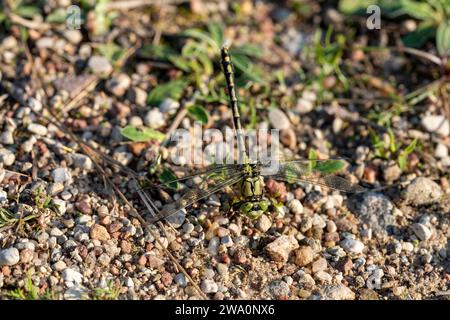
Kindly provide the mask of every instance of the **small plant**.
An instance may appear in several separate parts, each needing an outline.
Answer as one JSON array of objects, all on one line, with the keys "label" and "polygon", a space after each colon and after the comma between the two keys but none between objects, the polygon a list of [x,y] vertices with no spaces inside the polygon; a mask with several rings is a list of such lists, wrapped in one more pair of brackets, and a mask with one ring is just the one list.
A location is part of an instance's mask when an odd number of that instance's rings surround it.
[{"label": "small plant", "polygon": [[38,187],[34,192],[33,190],[33,194],[35,205],[40,209],[45,209],[50,208],[52,207],[51,202],[51,197],[45,193],[45,191],[40,187]]},{"label": "small plant", "polygon": [[28,273],[25,285],[25,289],[19,288],[14,289],[10,291],[7,295],[11,298],[18,300],[54,300],[58,297],[51,291],[47,288],[44,294],[39,294],[39,289],[33,284],[30,273]]},{"label": "small plant", "polygon": [[120,294],[121,289],[120,285],[115,285],[112,280],[108,280],[106,288],[98,288],[94,289],[93,294],[93,299],[96,300],[117,300]]},{"label": "small plant", "polygon": [[388,137],[389,143],[387,144],[385,140],[381,137],[373,132],[372,133],[372,145],[375,150],[375,156],[385,159],[390,159],[395,158],[398,165],[403,172],[407,167],[407,161],[408,157],[415,149],[417,145],[417,139],[415,139],[410,143],[406,146],[395,141],[395,136],[391,128],[388,127]]}]

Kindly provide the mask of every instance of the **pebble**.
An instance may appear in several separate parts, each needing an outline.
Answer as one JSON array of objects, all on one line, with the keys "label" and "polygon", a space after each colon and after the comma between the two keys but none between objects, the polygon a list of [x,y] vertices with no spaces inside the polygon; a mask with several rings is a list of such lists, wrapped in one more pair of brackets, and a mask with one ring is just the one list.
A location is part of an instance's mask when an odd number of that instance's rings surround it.
[{"label": "pebble", "polygon": [[218,287],[217,283],[212,280],[208,279],[204,279],[201,283],[200,289],[206,294],[212,293],[216,293],[218,291]]},{"label": "pebble", "polygon": [[59,182],[57,182],[49,184],[47,192],[48,192],[48,195],[52,196],[56,195],[60,193],[64,190],[64,186],[63,184]]},{"label": "pebble", "polygon": [[148,93],[144,90],[138,87],[134,87],[127,91],[127,99],[139,106],[143,107],[146,106],[147,94]]},{"label": "pebble", "polygon": [[[6,202],[8,200],[8,196],[6,191],[2,190],[0,190],[0,202]],[[2,178],[0,181],[3,180]]]},{"label": "pebble", "polygon": [[444,116],[440,115],[430,115],[423,117],[421,122],[423,126],[428,132],[432,133],[436,133],[442,136],[448,136],[450,133],[450,129],[449,122]]},{"label": "pebble", "polygon": [[401,176],[402,172],[402,171],[399,166],[395,163],[388,166],[383,169],[383,178],[387,181],[391,182],[396,180]]},{"label": "pebble", "polygon": [[256,224],[256,228],[263,233],[267,232],[269,230],[272,225],[272,221],[271,220],[267,215],[263,214],[258,220]]},{"label": "pebble", "polygon": [[372,192],[368,192],[363,195],[362,199],[358,199],[355,197],[349,201],[349,209],[361,218],[360,219],[374,231],[376,235],[387,235],[389,226],[396,225],[396,220],[393,214],[394,206],[390,199],[382,193]]},{"label": "pebble", "polygon": [[314,257],[314,253],[310,246],[304,246],[297,249],[294,251],[294,255],[295,253],[294,263],[298,266],[302,267],[307,265],[312,262]]},{"label": "pebble", "polygon": [[285,281],[279,280],[275,280],[271,282],[270,282],[268,286],[268,289],[271,295],[276,299],[282,298],[286,298],[289,296],[290,292],[290,287]]},{"label": "pebble", "polygon": [[222,237],[221,242],[222,245],[226,247],[231,247],[233,245],[233,241],[231,237],[229,235],[225,235],[227,236]]},{"label": "pebble", "polygon": [[74,270],[70,268],[67,268],[62,271],[61,275],[65,282],[71,282],[75,284],[81,284],[83,277],[79,272]]},{"label": "pebble", "polygon": [[414,249],[414,245],[412,243],[408,242],[403,242],[402,245],[402,250],[406,252],[412,252]]},{"label": "pebble", "polygon": [[419,223],[415,223],[411,225],[411,228],[414,233],[421,241],[425,241],[431,238],[432,234],[431,230],[426,226],[423,224]]},{"label": "pebble", "polygon": [[183,288],[186,287],[187,283],[185,275],[182,273],[177,273],[179,274],[175,275],[174,280],[179,286]]},{"label": "pebble", "polygon": [[431,179],[424,177],[417,177],[409,184],[404,193],[404,197],[407,202],[417,206],[422,205],[429,204],[435,201],[439,200],[443,193],[441,187]]},{"label": "pebble", "polygon": [[183,228],[182,226],[183,231],[185,234],[189,234],[193,232],[195,228],[196,227],[192,224],[188,222],[188,223],[183,224]]},{"label": "pebble", "polygon": [[274,129],[278,129],[280,130],[289,128],[291,124],[288,118],[284,112],[277,108],[277,109],[274,108],[269,111],[269,116],[268,114],[270,124]]},{"label": "pebble", "polygon": [[88,170],[92,170],[93,168],[93,163],[91,159],[87,156],[83,154],[75,153],[71,155],[73,162],[74,166],[78,168]]},{"label": "pebble", "polygon": [[71,174],[68,168],[57,168],[52,171],[51,175],[55,183],[60,183],[71,182],[72,180]]},{"label": "pebble", "polygon": [[299,99],[298,98],[296,105],[294,109],[297,113],[301,114],[305,114],[311,112],[314,108],[314,102],[310,100],[303,97]]},{"label": "pebble", "polygon": [[107,230],[104,226],[98,224],[94,224],[91,229],[90,232],[90,236],[93,240],[94,239],[102,241],[106,241],[110,239],[110,235]]},{"label": "pebble", "polygon": [[15,161],[15,154],[9,150],[4,148],[0,148],[0,164],[2,164],[6,166],[11,166]]},{"label": "pebble", "polygon": [[435,152],[435,157],[443,159],[448,157],[448,147],[441,143],[439,143],[436,145]]},{"label": "pebble", "polygon": [[71,43],[75,45],[79,44],[82,40],[83,38],[82,34],[79,30],[73,29],[67,29],[63,31],[63,33],[64,37]]},{"label": "pebble", "polygon": [[300,200],[296,199],[293,199],[288,202],[288,207],[291,213],[292,212],[294,214],[301,214],[304,212],[304,208]]},{"label": "pebble", "polygon": [[218,237],[213,237],[209,242],[207,250],[208,253],[213,256],[217,254],[218,253],[218,249],[220,244],[220,238]]},{"label": "pebble", "polygon": [[294,236],[289,236],[283,235],[278,238],[274,241],[268,244],[265,248],[265,250],[269,257],[274,261],[283,262],[287,262],[289,255],[291,251],[298,248],[299,246],[298,242]]},{"label": "pebble", "polygon": [[332,280],[332,276],[328,273],[324,271],[318,271],[318,272],[314,274],[315,279],[323,283],[330,283]]},{"label": "pebble", "polygon": [[153,129],[158,129],[165,125],[166,121],[163,114],[159,109],[154,108],[148,112],[144,117],[144,123],[149,127]]},{"label": "pebble", "polygon": [[19,251],[17,248],[11,247],[6,249],[0,250],[0,266],[11,266],[17,264],[20,260],[20,256]]},{"label": "pebble", "polygon": [[162,113],[167,113],[170,115],[174,115],[180,106],[180,103],[170,98],[167,98],[163,100],[160,105],[159,108]]},{"label": "pebble", "polygon": [[283,145],[292,150],[293,148],[294,150],[297,144],[297,136],[294,130],[290,127],[289,128],[281,130],[280,135],[280,141],[281,141]]},{"label": "pebble", "polygon": [[88,216],[92,214],[92,208],[90,204],[87,200],[83,200],[75,203],[75,205],[76,209],[80,211],[83,215]]},{"label": "pebble", "polygon": [[40,136],[44,136],[47,135],[48,131],[47,127],[44,126],[39,124],[33,123],[32,123],[28,125],[27,130],[32,133]]},{"label": "pebble", "polygon": [[340,242],[340,246],[346,251],[349,253],[356,254],[361,254],[364,248],[364,244],[361,242],[357,240],[346,238],[348,239],[345,239]]},{"label": "pebble", "polygon": [[185,209],[182,209],[167,217],[165,220],[168,222],[176,229],[182,226],[186,219],[186,215],[187,213]]},{"label": "pebble", "polygon": [[67,266],[65,262],[61,260],[59,260],[53,264],[52,268],[56,271],[60,272],[64,270]]},{"label": "pebble", "polygon": [[325,300],[354,300],[355,298],[355,293],[343,284],[339,284],[335,285],[327,285],[323,288],[322,293],[322,299]]},{"label": "pebble", "polygon": [[327,260],[324,258],[319,258],[319,259],[312,263],[312,267],[311,269],[313,273],[326,270],[328,266]]},{"label": "pebble", "polygon": [[122,97],[131,85],[131,81],[130,77],[126,74],[122,73],[119,74],[114,76],[106,82],[106,89],[110,92],[117,97]]},{"label": "pebble", "polygon": [[0,136],[0,143],[4,145],[7,145],[14,144],[14,136],[12,131],[4,131]]},{"label": "pebble", "polygon": [[93,73],[97,75],[104,76],[109,75],[113,70],[113,68],[108,59],[102,56],[99,56],[95,55],[90,58],[88,62],[88,66],[92,71]]},{"label": "pebble", "polygon": [[327,232],[332,233],[336,232],[337,231],[337,227],[335,223],[333,222],[335,221],[329,220],[328,220],[326,224]]},{"label": "pebble", "polygon": [[147,263],[149,267],[153,269],[157,269],[158,268],[164,264],[164,260],[163,260],[159,258],[154,255],[148,255],[147,258]]}]

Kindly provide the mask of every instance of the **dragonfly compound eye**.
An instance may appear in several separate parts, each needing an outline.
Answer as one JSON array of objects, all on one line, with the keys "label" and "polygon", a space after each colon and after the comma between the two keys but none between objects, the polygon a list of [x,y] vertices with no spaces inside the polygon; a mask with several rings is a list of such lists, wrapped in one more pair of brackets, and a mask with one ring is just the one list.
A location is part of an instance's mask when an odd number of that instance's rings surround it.
[{"label": "dragonfly compound eye", "polygon": [[240,207],[240,211],[244,214],[248,214],[253,207],[253,203],[249,202],[247,202],[243,203]]}]

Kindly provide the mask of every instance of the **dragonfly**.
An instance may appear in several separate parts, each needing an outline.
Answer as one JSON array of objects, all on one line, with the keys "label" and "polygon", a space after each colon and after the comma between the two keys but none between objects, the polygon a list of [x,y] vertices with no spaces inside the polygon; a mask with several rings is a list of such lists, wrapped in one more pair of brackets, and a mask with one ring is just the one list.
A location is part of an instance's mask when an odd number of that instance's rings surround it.
[{"label": "dragonfly", "polygon": [[152,222],[167,218],[179,211],[228,187],[236,187],[236,196],[232,203],[232,209],[249,218],[256,219],[269,210],[271,203],[265,193],[265,179],[269,177],[278,180],[285,181],[289,183],[309,183],[348,193],[360,193],[367,190],[362,186],[352,183],[350,179],[340,175],[346,171],[347,164],[345,160],[341,159],[313,160],[300,160],[296,159],[288,160],[279,160],[278,170],[274,171],[269,168],[270,164],[259,161],[250,161],[244,138],[243,131],[240,119],[239,106],[234,78],[233,66],[228,47],[224,45],[221,49],[221,64],[225,77],[237,145],[239,161],[235,163],[211,165],[193,175],[165,182],[157,186],[157,188],[167,186],[173,183],[191,179],[201,181],[186,192],[176,201],[164,207],[153,217]]}]

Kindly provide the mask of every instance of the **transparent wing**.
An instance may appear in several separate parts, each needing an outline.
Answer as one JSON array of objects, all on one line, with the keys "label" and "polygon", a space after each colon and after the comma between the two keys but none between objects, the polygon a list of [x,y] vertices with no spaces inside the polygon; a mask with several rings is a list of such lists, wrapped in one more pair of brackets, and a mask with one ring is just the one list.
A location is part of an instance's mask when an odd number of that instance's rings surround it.
[{"label": "transparent wing", "polygon": [[298,182],[303,182],[315,184],[327,187],[333,189],[349,193],[358,193],[366,191],[366,189],[357,184],[352,183],[350,179],[344,175],[348,174],[346,161],[342,159],[329,159],[325,160],[298,160],[280,161],[279,167],[276,171],[266,175],[276,179],[291,183]]},{"label": "transparent wing", "polygon": [[164,207],[157,215],[154,219],[150,220],[151,223],[165,218],[190,205],[215,193],[228,186],[232,186],[241,180],[245,173],[241,170],[239,165],[228,165],[223,167],[214,169],[212,168],[201,174],[195,175],[192,180],[196,180],[194,186],[181,196],[181,198],[171,204]]}]

